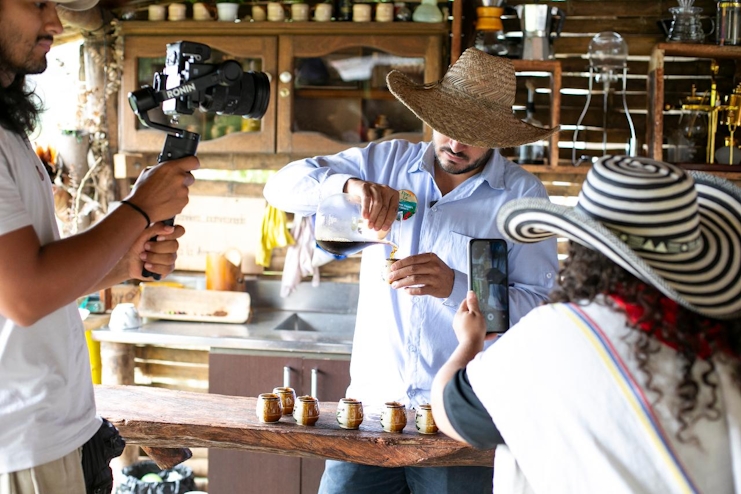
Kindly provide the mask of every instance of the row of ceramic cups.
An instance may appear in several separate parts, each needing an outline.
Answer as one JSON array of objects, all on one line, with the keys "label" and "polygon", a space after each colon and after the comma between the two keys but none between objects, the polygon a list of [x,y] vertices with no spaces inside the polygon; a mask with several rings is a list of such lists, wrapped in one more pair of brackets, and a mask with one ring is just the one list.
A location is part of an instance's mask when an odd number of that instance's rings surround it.
[{"label": "row of ceramic cups", "polygon": [[[164,21],[167,13],[167,19],[173,21],[181,21],[186,19],[186,5],[181,3],[173,3],[168,6],[157,4],[153,4],[148,7],[148,19],[152,21]],[[286,20],[284,6],[279,2],[268,2],[267,10],[259,4],[252,7],[252,21],[271,21],[278,22]],[[290,5],[291,21],[309,21],[310,6],[305,3],[295,3]],[[394,3],[378,3],[376,10],[376,22],[392,22],[394,18]],[[327,22],[332,20],[332,3],[320,3],[315,6],[313,21]],[[371,4],[354,4],[353,9],[353,20],[357,22],[371,22]],[[211,14],[203,3],[194,3],[193,8],[193,20],[212,20]],[[219,20],[235,21],[239,4],[216,4],[217,8],[230,8],[234,11],[228,17],[219,12]]]},{"label": "row of ceramic cups", "polygon": [[[267,423],[277,422],[285,415],[292,415],[299,425],[314,425],[318,420],[320,412],[317,399],[310,396],[302,396],[296,397],[295,389],[288,387],[275,387],[272,393],[263,393],[258,396],[256,407],[256,414],[260,422]],[[342,398],[338,403],[336,411],[336,418],[340,427],[346,429],[358,429],[363,421],[364,415],[362,403],[356,399],[348,398]],[[406,409],[403,404],[396,402],[387,402],[381,413],[381,426],[385,432],[402,432],[407,422]],[[416,410],[415,421],[416,428],[420,434],[434,434],[438,432],[429,404],[423,404]]]}]

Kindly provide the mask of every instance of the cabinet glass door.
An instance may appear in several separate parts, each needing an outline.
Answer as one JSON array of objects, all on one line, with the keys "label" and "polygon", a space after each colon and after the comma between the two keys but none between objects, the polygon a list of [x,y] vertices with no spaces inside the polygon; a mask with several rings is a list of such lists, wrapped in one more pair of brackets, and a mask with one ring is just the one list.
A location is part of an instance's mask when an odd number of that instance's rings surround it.
[{"label": "cabinet glass door", "polygon": [[367,37],[339,36],[323,39],[310,36],[280,36],[278,107],[278,152],[295,153],[332,153],[373,141],[396,138],[418,141],[429,137],[429,131],[419,119],[390,93],[386,86],[386,76],[390,70],[400,70],[413,80],[420,83],[438,80],[441,67],[437,60],[431,61],[427,56],[428,50],[440,42],[439,37],[431,36],[404,37],[400,36]]},{"label": "cabinet glass door", "polygon": [[[275,73],[276,41],[275,37],[244,37],[234,38],[212,37],[199,37],[197,41],[211,47],[211,58],[200,62],[217,65],[227,60],[237,60],[245,72],[258,71],[267,72],[271,78],[270,89],[270,101],[263,119],[250,119],[237,115],[218,114],[212,111],[204,112],[196,108],[192,114],[174,108],[174,98],[147,113],[151,121],[200,134],[199,153],[239,153],[274,152],[275,132],[275,84],[271,79]],[[163,131],[147,128],[135,116],[128,103],[128,93],[146,85],[153,86],[154,75],[162,73],[165,66],[166,44],[181,40],[165,36],[127,38],[125,46],[124,78],[120,104],[121,128],[121,149],[140,152],[160,152],[166,135]],[[242,89],[243,99],[255,95],[253,90],[245,86]],[[166,106],[169,110],[166,115],[162,108]]]}]

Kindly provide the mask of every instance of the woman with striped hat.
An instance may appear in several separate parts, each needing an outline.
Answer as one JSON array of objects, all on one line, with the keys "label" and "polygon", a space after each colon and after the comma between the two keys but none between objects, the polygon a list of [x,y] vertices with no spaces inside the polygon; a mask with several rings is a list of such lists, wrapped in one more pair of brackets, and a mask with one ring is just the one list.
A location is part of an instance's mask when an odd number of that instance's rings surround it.
[{"label": "woman with striped hat", "polygon": [[453,323],[459,346],[435,378],[432,392],[433,410],[437,424],[445,433],[478,447],[496,447],[494,492],[575,493],[665,493],[684,492],[731,493],[741,491],[741,190],[723,179],[645,158],[606,156],[596,162],[588,174],[575,208],[554,205],[547,200],[527,199],[511,201],[501,208],[496,219],[502,233],[517,242],[532,243],[557,235],[570,239],[570,251],[550,303],[533,310],[484,352],[485,325],[472,291],[460,307]]}]

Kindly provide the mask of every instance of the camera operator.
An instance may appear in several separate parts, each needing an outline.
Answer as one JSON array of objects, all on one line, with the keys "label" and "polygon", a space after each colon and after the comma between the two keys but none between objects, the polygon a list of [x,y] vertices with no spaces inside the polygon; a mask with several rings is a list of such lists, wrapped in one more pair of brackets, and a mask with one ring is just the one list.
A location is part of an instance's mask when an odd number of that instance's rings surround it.
[{"label": "camera operator", "polygon": [[[142,278],[142,269],[164,276],[173,270],[179,238],[185,232],[181,226],[165,226],[161,221],[176,216],[188,202],[188,188],[194,181],[191,171],[200,167],[195,156],[167,162],[144,171],[123,203],[95,226],[78,235],[60,240],[55,218],[51,182],[27,137],[34,129],[40,109],[37,95],[25,88],[25,74],[42,73],[47,67],[46,57],[55,36],[63,32],[54,1],[0,0],[0,260],[0,452],[0,494],[79,494],[85,492],[110,492],[111,486],[93,486],[81,466],[82,447],[93,438],[94,444],[110,438],[111,432],[97,416],[83,325],[75,303],[76,298],[130,278]],[[96,0],[57,0],[68,9],[82,10],[95,6]],[[103,468],[110,472],[106,458],[100,458]],[[103,448],[85,448],[89,450],[105,452]],[[99,477],[101,472],[85,472]]]}]

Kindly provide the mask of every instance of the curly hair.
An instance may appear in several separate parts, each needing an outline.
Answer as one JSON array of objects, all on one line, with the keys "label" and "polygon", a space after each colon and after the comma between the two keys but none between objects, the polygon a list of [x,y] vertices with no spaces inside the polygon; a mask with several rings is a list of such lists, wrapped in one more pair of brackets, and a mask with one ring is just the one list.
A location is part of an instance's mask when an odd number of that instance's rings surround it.
[{"label": "curly hair", "polygon": [[[668,298],[660,292],[632,275],[600,253],[571,241],[568,258],[561,269],[561,283],[550,295],[551,302],[596,302],[597,295],[617,295],[628,304],[637,305],[643,309],[643,317],[629,325],[634,329],[633,349],[641,371],[647,377],[647,388],[656,393],[658,402],[663,398],[663,392],[653,384],[653,377],[649,368],[650,358],[660,350],[660,344],[648,331],[640,330],[639,326],[648,324],[661,339],[677,349],[682,374],[675,390],[679,405],[674,415],[680,425],[676,438],[682,442],[697,441],[693,436],[687,437],[688,429],[696,419],[703,416],[716,421],[721,417],[718,405],[717,382],[714,358],[727,359],[733,371],[734,384],[741,390],[741,319],[721,320],[708,318],[681,306],[677,306],[676,322],[672,323],[665,318],[661,301]],[[708,386],[710,393],[708,403],[700,403],[701,386]],[[604,297],[605,303],[617,312],[626,313],[608,297]],[[701,348],[709,348],[711,357],[706,361],[698,357]],[[720,328],[719,338],[707,338],[709,328]],[[701,383],[694,377],[693,370],[702,364]]]},{"label": "curly hair", "polygon": [[25,76],[19,74],[7,88],[0,85],[0,125],[6,129],[22,135],[30,135],[33,131],[38,121],[39,114],[42,110],[42,105],[40,99],[33,91],[26,88],[26,83]]}]

